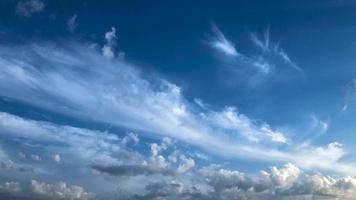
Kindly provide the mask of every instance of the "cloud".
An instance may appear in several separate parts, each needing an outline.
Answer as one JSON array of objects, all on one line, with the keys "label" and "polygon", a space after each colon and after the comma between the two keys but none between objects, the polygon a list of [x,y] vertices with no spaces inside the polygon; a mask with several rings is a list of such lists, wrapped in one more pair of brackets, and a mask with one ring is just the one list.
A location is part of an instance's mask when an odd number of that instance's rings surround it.
[{"label": "cloud", "polygon": [[44,9],[45,5],[44,4],[41,0],[22,0],[17,3],[16,10],[16,14],[21,16],[26,17],[28,18],[32,16],[32,14],[40,12]]},{"label": "cloud", "polygon": [[16,193],[21,191],[22,190],[19,183],[17,182],[12,181],[8,182],[3,183],[5,184],[0,184],[0,193]]},{"label": "cloud", "polygon": [[[265,57],[273,59],[275,57],[279,59],[284,62],[287,66],[292,68],[301,73],[303,73],[303,69],[302,69],[291,60],[286,52],[280,47],[279,43],[275,43],[271,41],[270,36],[270,30],[268,27],[265,31],[263,40],[259,38],[256,34],[251,34],[252,42],[262,51],[262,55]],[[272,65],[275,64],[272,62],[267,64]]]},{"label": "cloud", "polygon": [[129,134],[122,139],[121,143],[126,146],[129,142],[131,142],[135,145],[137,145],[139,142],[140,141],[138,135],[132,132],[129,133]]},{"label": "cloud", "polygon": [[175,180],[151,183],[146,186],[146,193],[142,195],[133,195],[131,199],[155,199],[159,198],[174,199],[199,199],[203,200],[216,199],[222,200],[233,199],[256,199],[273,200],[277,199],[282,200],[290,200],[301,199],[305,200],[324,199],[352,199],[356,191],[356,180],[350,177],[346,177],[336,178],[319,174],[309,174],[304,172],[296,166],[292,164],[287,164],[281,168],[273,167],[268,171],[261,171],[257,176],[247,176],[241,172],[233,170],[229,170],[215,166],[208,166],[201,169],[200,175],[205,178],[202,182],[197,181],[187,182],[180,182]]},{"label": "cloud", "polygon": [[[355,180],[349,177],[335,178],[318,174],[308,174],[294,164],[288,164],[281,168],[273,167],[268,171],[263,171],[256,177],[248,176],[239,171],[224,168],[217,165],[206,166],[197,170],[196,162],[183,154],[174,146],[175,142],[168,138],[164,138],[160,143],[152,143],[147,146],[151,151],[150,155],[145,156],[137,153],[133,149],[129,150],[121,143],[122,139],[111,133],[97,131],[58,125],[47,122],[28,120],[8,114],[2,113],[0,119],[0,134],[9,139],[19,137],[26,140],[40,142],[48,150],[61,144],[61,152],[67,155],[68,159],[77,158],[73,170],[77,169],[82,170],[81,166],[88,166],[95,170],[113,177],[126,177],[121,184],[129,183],[144,186],[146,191],[142,193],[140,189],[129,197],[133,199],[148,199],[157,197],[173,199],[232,199],[260,199],[264,197],[268,199],[297,199],[301,197],[306,198],[311,195],[323,199],[322,196],[338,197],[346,199],[353,196],[356,189]],[[332,143],[324,147],[305,146],[292,152],[285,151],[281,156],[286,160],[291,160],[306,169],[321,169],[345,174],[354,175],[352,165],[344,164],[338,161],[346,154],[339,143]],[[87,195],[78,195],[89,193],[78,188],[61,183],[51,184],[36,181],[30,184],[35,194],[51,199],[59,197],[53,195],[60,195],[68,197],[86,197]],[[263,157],[277,156],[271,154],[270,150],[263,151],[257,147],[251,149],[251,153],[259,154]],[[223,144],[229,153],[234,154],[239,149]],[[177,160],[164,158],[164,155],[171,155],[176,154]],[[159,158],[163,159],[164,165],[154,161]],[[160,178],[149,179],[149,177],[160,175]],[[247,154],[248,150],[244,148],[242,154]],[[56,190],[63,191],[58,194]],[[189,169],[190,173],[186,173]]]},{"label": "cloud", "polygon": [[179,165],[178,170],[179,173],[183,173],[187,172],[187,171],[195,166],[195,162],[192,158],[188,158],[184,155],[181,155],[180,158],[181,161],[182,159],[182,164]]},{"label": "cloud", "polygon": [[61,162],[61,158],[59,154],[54,154],[53,157],[53,161],[57,162],[55,163],[60,163]]},{"label": "cloud", "polygon": [[68,185],[64,182],[59,182],[55,184],[51,184],[34,180],[32,180],[31,183],[31,190],[34,194],[45,197],[45,198],[54,199],[63,199],[80,200],[84,200],[91,199],[93,195],[93,194],[86,192],[82,187],[74,185],[66,186]]},{"label": "cloud", "polygon": [[33,161],[41,161],[42,160],[40,156],[38,155],[33,155],[32,153],[31,158]]},{"label": "cloud", "polygon": [[129,176],[148,175],[160,174],[163,175],[173,175],[173,171],[167,170],[149,165],[105,165],[95,164],[91,166],[93,167],[92,168],[98,171],[106,173],[115,176]]},{"label": "cloud", "polygon": [[[289,80],[291,79],[285,77],[296,76],[295,72],[296,70],[298,75],[304,76],[304,71],[293,61],[291,59],[284,49],[282,49],[278,43],[273,42],[270,38],[270,30],[267,28],[262,39],[256,34],[251,34],[251,43],[257,48],[245,50],[246,54],[242,49],[237,50],[234,46],[214,24],[212,30],[214,36],[210,40],[210,46],[217,51],[223,53],[219,57],[222,61],[223,67],[230,72],[228,73],[224,73],[224,81],[230,80],[229,75],[231,75],[231,82],[242,81],[249,83],[248,85],[255,86],[265,81],[267,76],[274,77],[274,80]],[[235,79],[237,75],[239,78]]]},{"label": "cloud", "polygon": [[311,129],[316,130],[319,135],[323,134],[327,132],[329,128],[329,123],[328,121],[324,121],[320,119],[314,115],[311,115]]},{"label": "cloud", "polygon": [[225,38],[224,34],[222,33],[216,25],[212,24],[212,29],[213,35],[210,42],[211,47],[229,56],[238,56],[239,54],[235,48],[233,43]]},{"label": "cloud", "polygon": [[[112,30],[105,33],[105,40],[106,42],[102,48],[102,52],[103,56],[109,59],[111,59],[115,57],[115,47],[117,46],[117,42],[116,29],[117,28],[113,27],[110,29]],[[119,54],[119,58],[123,59],[124,54],[125,53],[121,52]]]},{"label": "cloud", "polygon": [[77,28],[79,25],[79,23],[77,21],[77,16],[76,14],[74,15],[70,18],[68,19],[67,24],[67,29],[71,32],[73,33]]},{"label": "cloud", "polygon": [[[325,159],[329,153],[335,156],[333,151],[326,151],[324,155],[314,150],[319,147],[309,146],[302,151],[281,131],[273,129],[267,122],[260,123],[239,112],[233,107],[227,106],[221,110],[214,110],[207,108],[201,111],[194,102],[187,100],[178,86],[162,79],[146,78],[136,67],[127,61],[114,59],[105,59],[99,53],[80,44],[70,42],[61,45],[41,44],[14,46],[1,46],[0,67],[0,95],[9,99],[18,101],[50,111],[83,120],[105,123],[151,134],[170,137],[199,147],[214,154],[239,158],[283,162],[295,162],[302,167],[323,167],[322,169],[352,172],[352,167],[339,161],[346,153],[340,154],[332,160]],[[65,126],[58,126],[48,123],[28,120],[4,113],[0,113],[0,126],[3,131],[37,139],[45,135],[47,140],[57,140],[65,142],[62,138],[57,138],[62,134],[71,139],[89,147],[98,146],[98,141],[90,138],[84,144],[80,139],[87,134],[96,135],[96,132]],[[75,145],[84,155],[95,154],[95,148],[86,149]],[[158,154],[152,158],[164,167],[166,159]],[[109,41],[114,38],[112,32],[106,36]],[[327,163],[313,163],[313,159]],[[101,158],[110,158],[103,154]],[[42,64],[39,69],[39,58]],[[55,130],[58,134],[51,134]],[[283,144],[283,151],[279,149]]]}]

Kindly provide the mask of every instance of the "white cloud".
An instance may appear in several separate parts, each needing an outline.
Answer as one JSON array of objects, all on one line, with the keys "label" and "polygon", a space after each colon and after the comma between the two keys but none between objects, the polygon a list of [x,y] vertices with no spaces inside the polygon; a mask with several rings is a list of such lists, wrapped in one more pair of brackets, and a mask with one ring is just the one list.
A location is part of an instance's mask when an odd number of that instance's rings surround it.
[{"label": "white cloud", "polygon": [[[240,77],[246,79],[245,75],[250,78],[254,85],[258,82],[261,82],[263,77],[270,75],[276,75],[275,71],[281,72],[282,70],[284,74],[287,74],[286,67],[293,69],[297,71],[303,75],[304,73],[303,69],[298,66],[295,62],[291,60],[287,53],[280,47],[279,43],[274,43],[270,38],[270,31],[268,27],[264,34],[264,38],[260,39],[256,34],[251,34],[251,42],[256,46],[258,51],[254,52],[248,51],[251,53],[242,53],[237,51],[233,44],[229,40],[225,38],[224,34],[214,25],[212,29],[213,29],[214,36],[211,42],[211,47],[225,54],[221,58],[228,69],[229,69],[233,72],[239,73]],[[234,74],[235,79],[236,78],[236,74]]]},{"label": "white cloud", "polygon": [[16,14],[23,16],[28,18],[32,16],[32,14],[40,12],[44,9],[45,5],[44,4],[41,0],[22,0],[17,3],[16,10]]},{"label": "white cloud", "polygon": [[[330,148],[322,149],[326,151],[323,155],[315,151],[316,147],[310,146],[302,151],[295,149],[299,145],[293,143],[286,135],[265,122],[259,123],[243,114],[238,112],[232,107],[227,107],[221,111],[206,108],[201,113],[194,103],[187,100],[178,86],[162,79],[145,79],[135,66],[123,60],[106,60],[94,50],[78,44],[68,43],[69,47],[60,48],[49,45],[38,45],[1,47],[0,52],[6,52],[6,56],[0,56],[0,95],[10,99],[27,103],[38,107],[83,120],[107,123],[117,126],[123,126],[132,130],[174,138],[199,147],[214,154],[233,157],[282,162],[295,162],[302,167],[321,167],[325,161],[324,169],[337,171],[346,173],[354,171],[349,165],[339,161],[347,152],[337,155]],[[43,138],[62,141],[67,143],[77,141],[82,146],[74,145],[83,156],[94,155],[103,159],[112,159],[106,154],[95,154],[97,149],[91,147],[100,147],[100,142],[90,137],[98,132],[24,119],[5,113],[0,113],[0,127],[3,133],[25,136],[36,139]],[[37,68],[37,60],[32,57],[34,53],[51,66],[43,65],[41,69]],[[166,159],[161,155],[153,153],[163,167]],[[66,135],[69,141],[64,141],[59,135]],[[329,154],[335,158],[331,161],[325,158]],[[112,34],[108,34],[107,39],[112,40]],[[87,137],[85,142],[81,141],[82,137]],[[110,144],[103,149],[109,150]],[[279,149],[283,144],[283,151]]]},{"label": "white cloud", "polygon": [[140,141],[138,135],[132,132],[131,132],[123,138],[121,142],[123,145],[127,145],[129,142],[133,142],[134,145],[137,145],[139,142]]},{"label": "white cloud", "polygon": [[233,43],[225,38],[224,34],[221,32],[217,26],[213,24],[212,27],[212,31],[214,35],[212,37],[210,43],[211,47],[229,56],[238,56],[239,54],[235,48]]},{"label": "white cloud", "polygon": [[82,200],[86,200],[92,198],[93,194],[86,192],[82,187],[74,185],[66,186],[68,185],[64,182],[59,182],[55,184],[51,184],[34,180],[32,180],[31,183],[31,188],[32,192],[36,194],[47,198],[56,199],[61,199]]},{"label": "white cloud", "polygon": [[55,163],[60,163],[61,159],[60,155],[58,154],[54,154],[53,157],[53,161],[57,162]]},{"label": "white cloud", "polygon": [[33,155],[32,153],[31,158],[32,160],[37,161],[41,161],[42,160],[40,156],[38,155]]},{"label": "white cloud", "polygon": [[103,56],[109,59],[111,59],[115,57],[114,48],[116,47],[117,43],[116,28],[112,26],[111,31],[106,32],[105,35],[106,44],[102,47],[102,52]]},{"label": "white cloud", "polygon": [[180,160],[183,162],[179,165],[178,170],[179,173],[183,173],[187,172],[187,171],[195,166],[195,162],[192,158],[188,158],[184,155],[181,155],[180,158]]}]

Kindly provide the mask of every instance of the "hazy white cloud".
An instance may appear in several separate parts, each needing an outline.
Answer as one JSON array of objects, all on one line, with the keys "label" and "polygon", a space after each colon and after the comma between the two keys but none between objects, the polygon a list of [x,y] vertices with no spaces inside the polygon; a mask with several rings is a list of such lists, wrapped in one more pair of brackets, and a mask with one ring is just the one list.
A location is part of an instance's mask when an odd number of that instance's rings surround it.
[{"label": "hazy white cloud", "polygon": [[32,160],[37,161],[41,161],[42,160],[40,156],[38,155],[33,155],[32,153],[31,158]]},{"label": "hazy white cloud", "polygon": [[53,161],[57,162],[55,163],[60,163],[61,162],[61,158],[59,154],[54,154],[53,157]]},{"label": "hazy white cloud", "polygon": [[74,15],[70,18],[68,19],[67,24],[67,28],[70,32],[74,32],[77,28],[79,25],[78,21],[77,20],[77,16],[76,14]]},{"label": "hazy white cloud", "polygon": [[322,120],[317,117],[318,116],[312,115],[311,116],[311,128],[312,130],[316,130],[318,134],[323,134],[327,132],[329,128],[329,122],[327,121]]},{"label": "hazy white cloud", "polygon": [[[280,47],[279,43],[275,43],[271,41],[270,36],[270,30],[271,29],[267,28],[264,33],[264,37],[265,38],[261,39],[255,34],[251,34],[252,42],[262,51],[262,55],[265,57],[270,58],[276,57],[280,59],[288,66],[302,73],[303,73],[303,69],[301,69],[298,65],[293,62],[285,51]],[[269,59],[267,60],[271,60],[270,63],[265,63],[265,65],[274,65],[273,60]],[[259,62],[255,62],[258,64],[255,66],[258,66]]]},{"label": "hazy white cloud", "polygon": [[[88,121],[102,122],[124,127],[137,131],[141,131],[174,138],[199,147],[214,154],[233,157],[282,162],[294,162],[302,167],[319,168],[347,173],[354,171],[352,166],[347,163],[340,163],[341,158],[348,154],[339,147],[331,147],[314,150],[320,147],[308,146],[302,150],[297,149],[298,145],[293,143],[282,131],[276,130],[265,122],[259,123],[243,114],[237,112],[236,108],[228,107],[219,111],[206,108],[202,111],[196,107],[195,103],[188,101],[182,93],[181,88],[165,80],[145,79],[135,66],[123,60],[109,60],[105,59],[93,49],[89,49],[77,44],[68,44],[71,49],[38,45],[15,47],[1,47],[0,52],[6,52],[5,56],[0,57],[0,94],[7,98],[20,101],[52,111]],[[107,154],[94,154],[98,150],[94,148],[101,145],[99,141],[88,136],[96,135],[96,132],[65,126],[58,126],[53,124],[28,120],[4,113],[0,113],[0,126],[4,133],[18,134],[35,139],[44,138],[48,140],[58,140],[67,143],[77,141],[81,146],[73,145],[82,156],[95,155],[96,159],[113,159]],[[166,166],[167,160],[164,156],[159,154],[160,145],[156,144],[152,148],[152,159],[162,167]],[[44,65],[40,71],[37,67],[37,59],[32,58],[31,54],[35,54],[50,64],[50,68]],[[99,150],[106,152],[113,146],[109,143],[105,148]],[[112,33],[106,36],[109,41],[114,37]],[[59,135],[64,135],[69,140],[65,142]],[[120,139],[111,136],[113,141]],[[326,159],[329,155],[334,159]],[[279,149],[283,144],[283,151]]]},{"label": "hazy white cloud", "polygon": [[0,184],[0,193],[16,193],[21,191],[21,188],[19,183],[18,182],[10,181],[11,182],[6,182],[2,184]]},{"label": "hazy white cloud", "polygon": [[21,15],[19,16],[30,17],[32,16],[32,14],[40,12],[44,9],[45,5],[44,4],[41,0],[22,0],[17,3],[16,10],[16,14]]},{"label": "hazy white cloud", "polygon": [[12,160],[8,159],[7,160],[3,160],[1,161],[1,165],[2,169],[6,170],[9,171],[7,170],[12,170],[14,166],[14,162]]},{"label": "hazy white cloud", "polygon": [[105,40],[106,42],[102,48],[102,52],[103,56],[109,59],[111,59],[115,57],[115,48],[117,44],[116,28],[114,27],[113,27],[110,29],[112,30],[105,33]]}]

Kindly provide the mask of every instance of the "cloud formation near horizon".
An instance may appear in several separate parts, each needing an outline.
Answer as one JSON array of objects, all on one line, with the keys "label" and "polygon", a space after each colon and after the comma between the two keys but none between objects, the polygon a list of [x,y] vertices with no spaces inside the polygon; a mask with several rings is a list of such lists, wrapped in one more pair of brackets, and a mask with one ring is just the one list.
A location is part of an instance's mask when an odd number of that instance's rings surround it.
[{"label": "cloud formation near horizon", "polygon": [[[57,113],[83,120],[122,126],[135,131],[140,131],[150,134],[171,137],[198,147],[217,155],[247,159],[283,162],[293,162],[304,168],[311,169],[315,168],[334,171],[338,173],[353,173],[353,165],[339,161],[348,154],[338,142],[328,144],[324,147],[304,146],[300,149],[301,144],[296,144],[286,134],[279,130],[274,130],[267,122],[259,123],[243,114],[238,112],[236,108],[227,106],[219,111],[208,109],[202,109],[186,99],[178,86],[162,79],[147,79],[129,62],[118,59],[106,59],[96,51],[79,44],[68,43],[61,47],[50,45],[31,45],[7,47],[3,46],[0,50],[4,54],[0,59],[1,72],[0,81],[0,94],[7,98],[19,101]],[[17,119],[22,123],[20,119],[4,114],[2,116],[3,124],[9,126],[8,118]],[[163,159],[159,158],[155,161],[159,163]],[[37,65],[40,57],[41,65]],[[188,160],[187,165],[193,165]],[[182,166],[183,171],[186,166]]]}]

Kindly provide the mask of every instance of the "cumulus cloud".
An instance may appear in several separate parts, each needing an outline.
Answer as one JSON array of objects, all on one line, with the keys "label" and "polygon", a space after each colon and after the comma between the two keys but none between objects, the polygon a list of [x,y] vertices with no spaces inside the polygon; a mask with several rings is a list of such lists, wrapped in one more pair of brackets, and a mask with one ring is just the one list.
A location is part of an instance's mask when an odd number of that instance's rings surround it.
[{"label": "cumulus cloud", "polygon": [[8,159],[6,160],[1,161],[1,165],[2,169],[6,170],[10,170],[13,169],[14,163],[12,160]]},{"label": "cumulus cloud", "polygon": [[182,155],[181,154],[180,159],[182,162],[179,166],[178,168],[178,172],[180,173],[184,173],[187,172],[187,171],[195,166],[195,162],[194,159],[190,158],[188,158],[184,155]]},{"label": "cumulus cloud", "polygon": [[238,171],[225,169],[218,166],[209,166],[205,167],[200,170],[200,175],[205,178],[202,182],[181,182],[174,180],[170,182],[158,182],[152,183],[146,186],[146,193],[142,195],[136,195],[131,199],[155,199],[159,198],[174,199],[200,199],[204,200],[213,199],[225,200],[238,199],[256,199],[273,200],[277,199],[284,200],[301,199],[305,200],[326,199],[352,199],[356,191],[356,183],[354,178],[346,177],[336,178],[319,174],[310,174],[306,173],[293,164],[287,164],[281,168],[273,167],[268,171],[261,171],[257,176],[248,176],[243,173]]},{"label": "cumulus cloud", "polygon": [[112,30],[105,33],[105,39],[106,43],[105,44],[102,48],[102,52],[103,56],[109,59],[111,59],[115,57],[115,50],[114,50],[117,44],[116,28],[114,27],[113,27],[110,29]]},{"label": "cumulus cloud", "polygon": [[45,197],[45,198],[56,199],[63,199],[80,200],[84,200],[91,199],[93,195],[93,194],[86,192],[83,188],[79,186],[73,185],[68,186],[65,182],[60,182],[53,184],[42,182],[40,182],[36,180],[32,180],[31,183],[31,190],[34,194]]},{"label": "cumulus cloud", "polygon": [[131,131],[128,135],[123,138],[121,142],[123,145],[127,145],[130,141],[131,142],[135,145],[137,145],[139,142],[140,141],[138,135],[132,132]]},{"label": "cumulus cloud", "polygon": [[26,17],[28,18],[32,16],[32,14],[40,12],[44,9],[45,5],[44,4],[41,0],[21,0],[23,1],[19,1],[16,7],[16,14],[17,14],[21,16]]},{"label": "cumulus cloud", "polygon": [[22,190],[19,183],[17,182],[12,181],[8,182],[3,183],[5,184],[0,184],[0,193],[16,193],[21,191]]}]

